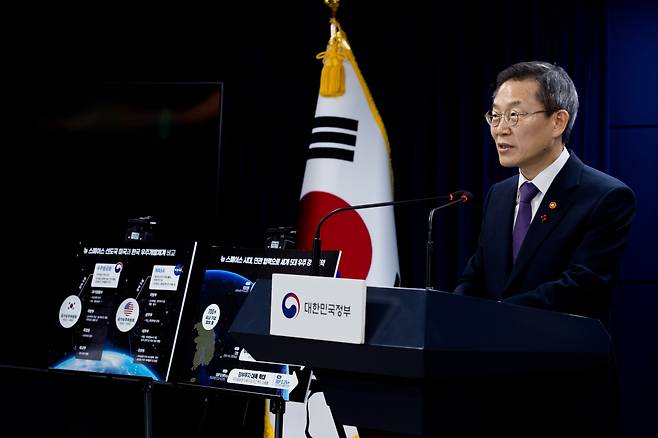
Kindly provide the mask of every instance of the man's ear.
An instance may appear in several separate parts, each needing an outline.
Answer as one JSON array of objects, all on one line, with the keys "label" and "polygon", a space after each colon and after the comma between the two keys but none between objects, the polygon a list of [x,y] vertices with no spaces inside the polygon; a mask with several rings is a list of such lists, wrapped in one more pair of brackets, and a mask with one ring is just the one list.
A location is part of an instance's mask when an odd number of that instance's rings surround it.
[{"label": "man's ear", "polygon": [[553,137],[561,137],[567,126],[569,121],[570,117],[569,113],[564,109],[560,109],[555,113],[553,115]]}]

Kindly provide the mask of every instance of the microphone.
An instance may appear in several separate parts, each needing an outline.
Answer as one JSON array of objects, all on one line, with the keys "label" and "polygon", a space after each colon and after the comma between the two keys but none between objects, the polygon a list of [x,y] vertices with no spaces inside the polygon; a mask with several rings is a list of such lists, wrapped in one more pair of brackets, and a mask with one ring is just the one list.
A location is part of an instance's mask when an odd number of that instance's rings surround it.
[{"label": "microphone", "polygon": [[[311,275],[315,276],[319,276],[319,265],[321,249],[321,240],[320,238],[321,228],[324,222],[334,215],[344,211],[391,206],[447,199],[454,203],[456,202],[452,200],[459,196],[466,194],[470,195],[470,192],[460,191],[449,194],[431,197],[411,199],[398,201],[392,201],[357,205],[344,207],[333,210],[322,218],[317,225],[312,247],[311,271]],[[462,202],[466,201],[458,201]]]},{"label": "microphone", "polygon": [[435,213],[440,210],[455,204],[465,203],[473,198],[472,192],[460,190],[449,195],[450,202],[440,206],[436,207],[430,211],[428,221],[428,234],[426,260],[426,289],[429,290],[433,289],[432,285],[433,281],[432,257],[434,252],[433,229],[433,221]]}]

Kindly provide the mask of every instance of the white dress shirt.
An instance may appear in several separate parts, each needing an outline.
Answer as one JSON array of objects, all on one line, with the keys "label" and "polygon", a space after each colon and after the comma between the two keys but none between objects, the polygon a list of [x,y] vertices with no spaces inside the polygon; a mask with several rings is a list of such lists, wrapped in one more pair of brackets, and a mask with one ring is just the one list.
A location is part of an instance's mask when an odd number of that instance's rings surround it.
[{"label": "white dress shirt", "polygon": [[556,176],[566,163],[570,155],[566,147],[563,147],[562,151],[556,160],[543,170],[532,180],[527,180],[519,169],[519,176],[517,190],[516,202],[513,226],[514,227],[519,208],[519,197],[520,199],[519,188],[524,182],[528,181],[534,184],[539,191],[535,197],[531,201],[532,221],[545,195]]}]

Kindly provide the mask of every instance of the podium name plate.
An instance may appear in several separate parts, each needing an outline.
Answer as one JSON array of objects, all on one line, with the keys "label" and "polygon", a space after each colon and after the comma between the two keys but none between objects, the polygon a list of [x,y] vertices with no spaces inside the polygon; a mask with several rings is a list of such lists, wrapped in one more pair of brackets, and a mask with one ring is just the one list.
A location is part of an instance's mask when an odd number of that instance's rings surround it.
[{"label": "podium name plate", "polygon": [[270,334],[274,335],[357,344],[364,344],[365,320],[366,288],[365,280],[359,280],[283,274],[273,274],[270,315]]}]

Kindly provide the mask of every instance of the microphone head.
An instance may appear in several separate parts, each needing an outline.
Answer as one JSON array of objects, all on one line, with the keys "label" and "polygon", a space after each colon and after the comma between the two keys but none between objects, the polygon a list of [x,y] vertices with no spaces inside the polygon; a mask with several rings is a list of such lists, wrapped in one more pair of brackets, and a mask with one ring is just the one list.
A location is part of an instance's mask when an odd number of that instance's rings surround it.
[{"label": "microphone head", "polygon": [[466,202],[472,200],[473,196],[471,192],[463,190],[459,190],[450,194],[450,200],[462,199],[462,202]]}]

